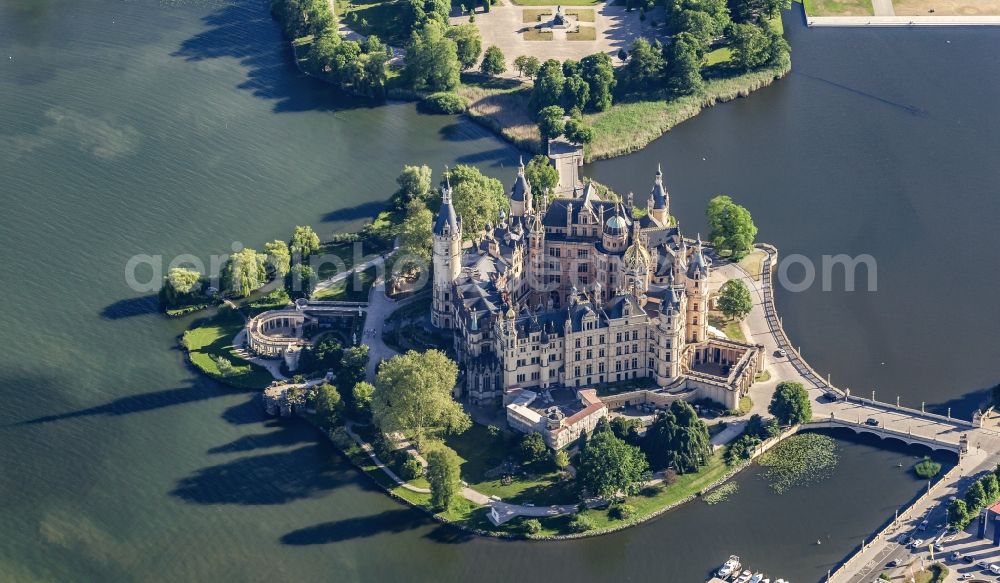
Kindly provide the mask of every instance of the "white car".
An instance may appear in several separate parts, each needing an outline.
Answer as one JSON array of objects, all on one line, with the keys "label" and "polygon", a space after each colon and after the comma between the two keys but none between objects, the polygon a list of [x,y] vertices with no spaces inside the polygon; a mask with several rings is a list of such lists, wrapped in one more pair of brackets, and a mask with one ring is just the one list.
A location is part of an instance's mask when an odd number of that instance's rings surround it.
[{"label": "white car", "polygon": [[923,539],[914,539],[911,544],[912,548],[916,549],[923,546],[924,542]]},{"label": "white car", "polygon": [[989,571],[995,575],[1000,574],[1000,564],[993,563],[995,564],[989,564]]}]

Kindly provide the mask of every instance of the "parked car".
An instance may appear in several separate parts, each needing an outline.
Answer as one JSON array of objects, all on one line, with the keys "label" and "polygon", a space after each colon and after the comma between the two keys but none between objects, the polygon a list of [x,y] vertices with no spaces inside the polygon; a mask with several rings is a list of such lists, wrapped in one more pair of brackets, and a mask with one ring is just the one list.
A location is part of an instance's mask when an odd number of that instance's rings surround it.
[{"label": "parked car", "polygon": [[893,568],[899,566],[899,561],[897,560],[891,560],[886,564],[886,568]]},{"label": "parked car", "polygon": [[911,544],[911,547],[915,549],[922,547],[924,542],[923,539],[914,539]]},{"label": "parked car", "polygon": [[787,353],[784,349],[778,348],[774,353],[774,355],[778,357],[783,358],[787,357]]},{"label": "parked car", "polygon": [[957,561],[963,558],[963,554],[959,551],[956,551],[952,553],[951,557],[953,561]]},{"label": "parked car", "polygon": [[866,425],[872,426],[876,426],[876,428],[880,424],[878,420],[872,417],[869,417],[865,422]]}]

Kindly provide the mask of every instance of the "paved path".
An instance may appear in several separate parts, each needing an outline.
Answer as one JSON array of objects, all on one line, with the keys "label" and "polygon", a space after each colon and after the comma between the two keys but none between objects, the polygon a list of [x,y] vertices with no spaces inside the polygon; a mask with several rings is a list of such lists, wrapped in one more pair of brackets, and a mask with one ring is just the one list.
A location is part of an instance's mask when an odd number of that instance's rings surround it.
[{"label": "paved path", "polygon": [[872,3],[874,11],[874,15],[879,17],[888,16],[890,17],[895,16],[892,0],[872,0]]}]

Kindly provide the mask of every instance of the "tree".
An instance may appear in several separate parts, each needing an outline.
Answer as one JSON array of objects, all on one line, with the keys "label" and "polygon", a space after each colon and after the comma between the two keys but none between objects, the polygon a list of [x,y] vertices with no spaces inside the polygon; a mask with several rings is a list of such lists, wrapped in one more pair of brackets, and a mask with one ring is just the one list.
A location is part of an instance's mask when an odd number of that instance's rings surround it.
[{"label": "tree", "polygon": [[758,25],[747,23],[732,25],[730,34],[732,54],[731,61],[737,68],[747,71],[758,68],[767,64],[777,57],[781,46],[775,47],[775,38],[768,34]]},{"label": "tree", "polygon": [[534,77],[537,73],[541,65],[538,57],[521,55],[514,59],[514,66],[520,76]]},{"label": "tree", "polygon": [[229,258],[224,273],[224,279],[227,283],[226,287],[235,295],[245,297],[265,283],[266,279],[266,273],[267,256],[250,248],[245,248],[240,251],[236,252]]},{"label": "tree", "polygon": [[557,105],[552,105],[543,108],[538,113],[538,122],[539,130],[543,138],[547,140],[551,140],[561,136],[565,128],[564,121],[565,112],[561,106]]},{"label": "tree", "polygon": [[341,360],[343,351],[341,344],[335,336],[329,335],[325,335],[318,340],[311,349],[304,352],[300,364],[304,370],[311,371],[324,371],[332,369],[338,366]]},{"label": "tree", "polygon": [[[929,480],[938,474],[941,469],[941,464],[935,462],[928,457],[925,456],[923,460],[914,465],[914,471],[918,477]],[[994,475],[994,486],[996,483],[996,479]]]},{"label": "tree", "polygon": [[407,30],[415,30],[425,26],[428,22],[432,21],[438,24],[447,25],[451,6],[450,2],[446,0],[410,0],[404,7],[403,19],[404,25]]},{"label": "tree", "polygon": [[731,279],[724,284],[721,289],[718,301],[719,310],[730,319],[742,320],[752,310],[753,302],[749,287],[740,279]]},{"label": "tree", "polygon": [[552,462],[555,467],[560,470],[565,470],[570,464],[570,460],[569,455],[563,450],[553,451],[552,458]]},{"label": "tree", "polygon": [[469,239],[482,231],[487,223],[496,223],[500,212],[509,210],[509,201],[502,183],[497,179],[483,175],[476,167],[465,165],[458,165],[452,169],[449,175],[452,188],[453,205],[463,221],[463,232]]},{"label": "tree", "polygon": [[483,74],[491,77],[499,75],[506,71],[506,67],[505,58],[501,50],[495,46],[490,46],[485,51],[483,60],[481,64],[480,69]]},{"label": "tree", "polygon": [[589,85],[589,98],[587,109],[594,111],[604,111],[612,105],[612,92],[616,84],[613,65],[611,57],[604,53],[598,53],[582,58],[581,63],[581,76]]},{"label": "tree", "polygon": [[953,526],[959,530],[963,529],[967,526],[971,519],[966,502],[961,499],[956,499],[951,501],[947,509],[947,518],[949,525]]},{"label": "tree", "polygon": [[310,266],[303,263],[296,263],[291,268],[285,277],[285,288],[288,295],[291,299],[307,298],[311,295],[316,283],[317,275],[314,269]]},{"label": "tree", "polygon": [[427,454],[427,479],[430,484],[431,496],[431,503],[436,509],[445,510],[450,508],[461,488],[460,467],[461,460],[455,451],[442,444]]},{"label": "tree", "polygon": [[585,124],[581,118],[577,117],[571,117],[564,125],[564,133],[567,139],[578,144],[587,144],[593,141],[595,133],[592,127]]},{"label": "tree", "polygon": [[525,175],[537,196],[552,190],[558,185],[559,176],[558,172],[547,157],[543,155],[535,155],[528,163],[525,168]]},{"label": "tree", "polygon": [[666,58],[667,90],[674,96],[689,95],[696,92],[702,88],[703,82],[700,70],[703,50],[699,41],[692,35],[688,33],[680,33],[675,37],[673,42],[667,47]]},{"label": "tree", "polygon": [[970,487],[966,493],[965,498],[965,502],[969,510],[970,514],[977,515],[989,502],[983,484],[979,481],[975,481]]},{"label": "tree", "polygon": [[773,18],[779,16],[781,9],[790,9],[790,0],[730,0],[730,7],[733,18],[739,22],[756,22],[763,25],[767,19]]},{"label": "tree", "polygon": [[318,415],[326,422],[330,424],[335,424],[342,409],[341,396],[336,387],[326,382],[318,385],[315,403],[315,408]]},{"label": "tree", "polygon": [[767,411],[775,416],[782,425],[789,426],[799,424],[811,420],[812,416],[811,405],[808,394],[801,383],[784,381],[778,384]]},{"label": "tree", "polygon": [[353,386],[364,379],[369,355],[369,347],[365,344],[359,344],[343,350],[340,360],[340,365],[341,369],[339,373],[338,378],[343,386]]},{"label": "tree", "polygon": [[370,408],[374,389],[373,385],[367,382],[362,381],[355,384],[352,390],[352,399],[355,412],[362,414],[370,412]]},{"label": "tree", "polygon": [[[691,36],[697,41],[697,49],[699,58],[706,52],[715,38],[721,36],[723,29],[719,28],[718,21],[706,12],[699,10],[682,10],[677,17],[678,28]],[[672,60],[668,55],[667,60]]]},{"label": "tree", "polygon": [[291,259],[288,245],[283,241],[279,240],[275,240],[265,244],[265,251],[267,255],[268,261],[275,274],[275,278],[280,278],[285,276],[289,272]]},{"label": "tree", "polygon": [[371,405],[374,423],[385,433],[399,432],[413,432],[419,444],[427,431],[445,431],[453,433],[461,433],[470,427],[470,419],[451,395],[457,380],[458,368],[442,351],[432,350],[422,353],[411,350],[404,354],[395,356],[381,365],[375,379]]},{"label": "tree", "polygon": [[585,80],[578,75],[566,77],[563,87],[562,104],[565,110],[582,109],[587,106],[589,98],[589,86]]},{"label": "tree", "polygon": [[289,251],[301,259],[309,256],[319,251],[320,247],[320,238],[310,226],[296,226],[289,244]]},{"label": "tree", "polygon": [[532,432],[524,435],[519,442],[518,450],[522,463],[526,466],[533,466],[548,459],[548,450],[543,438],[539,433]]},{"label": "tree", "polygon": [[[982,483],[987,499],[987,504],[991,504],[1000,498],[1000,481],[991,473],[984,476],[978,480]],[[938,471],[940,471],[940,464],[938,464]]]},{"label": "tree", "polygon": [[644,38],[639,38],[634,41],[630,50],[628,60],[621,72],[623,84],[629,91],[643,91],[658,87],[661,82],[666,64],[659,43],[652,44]]},{"label": "tree", "polygon": [[445,35],[445,26],[435,21],[430,21],[412,34],[406,51],[404,75],[410,86],[415,90],[438,91],[450,91],[459,84],[460,66],[457,54],[457,44]]},{"label": "tree", "polygon": [[432,179],[432,172],[430,167],[426,165],[416,166],[407,165],[403,167],[401,174],[397,177],[396,181],[399,187],[398,195],[402,203],[404,204],[415,199],[426,199],[431,191]]},{"label": "tree", "polygon": [[765,420],[760,414],[754,414],[749,419],[745,428],[745,433],[757,437],[762,440],[777,436],[780,432],[780,427],[775,419],[771,418]]},{"label": "tree", "polygon": [[619,415],[610,421],[611,429],[615,436],[630,443],[635,443],[638,439],[639,432],[642,428],[643,424],[641,420],[637,418],[627,418]]},{"label": "tree", "polygon": [[709,237],[715,247],[719,250],[727,250],[731,252],[733,259],[738,260],[746,256],[753,248],[753,243],[757,233],[757,229],[748,210],[732,201],[730,197],[723,195],[719,195],[710,200],[706,213],[707,220],[711,231]]},{"label": "tree", "polygon": [[478,62],[482,49],[482,42],[478,27],[472,24],[462,24],[447,28],[446,36],[451,39],[456,43],[457,51],[457,57],[462,70],[466,70],[471,68]]},{"label": "tree", "polygon": [[556,59],[549,59],[543,63],[536,76],[531,98],[531,105],[534,111],[538,111],[549,106],[558,105],[561,101],[565,79],[562,66]]},{"label": "tree", "polygon": [[694,471],[707,462],[711,455],[711,446],[707,427],[691,405],[680,399],[671,404],[668,410],[658,415],[648,429],[641,445],[653,470],[662,470],[671,467],[682,474]]},{"label": "tree", "polygon": [[611,426],[609,420],[606,416],[602,416],[595,425],[594,434],[605,432],[612,432]]},{"label": "tree", "polygon": [[595,432],[581,455],[577,475],[579,481],[592,493],[609,500],[615,498],[620,492],[629,495],[638,492],[642,477],[649,467],[645,457],[639,448],[628,444],[615,436],[611,431]]},{"label": "tree", "polygon": [[400,249],[404,255],[409,255],[426,260],[430,259],[433,240],[432,231],[433,215],[420,199],[414,199],[407,206],[406,215],[399,227]]},{"label": "tree", "polygon": [[198,271],[191,269],[179,267],[170,268],[166,277],[167,282],[174,292],[184,295],[197,291],[197,287],[201,277],[201,275]]}]

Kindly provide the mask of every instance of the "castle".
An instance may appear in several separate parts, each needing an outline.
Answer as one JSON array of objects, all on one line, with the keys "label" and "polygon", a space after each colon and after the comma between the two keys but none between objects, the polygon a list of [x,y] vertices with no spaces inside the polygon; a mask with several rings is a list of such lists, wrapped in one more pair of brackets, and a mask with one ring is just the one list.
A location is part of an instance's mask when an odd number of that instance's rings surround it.
[{"label": "castle", "polygon": [[622,200],[602,199],[593,183],[580,184],[576,176],[564,177],[565,169],[560,167],[560,182],[575,185],[563,195],[551,199],[533,192],[522,163],[509,193],[510,213],[464,241],[462,223],[454,208],[447,180],[442,193],[442,205],[433,225],[433,283],[431,321],[435,327],[453,330],[455,347],[463,375],[457,393],[479,407],[509,405],[521,391],[546,392],[562,387],[576,389],[626,381],[644,388],[602,399],[611,407],[652,403],[658,407],[678,398],[693,399],[710,398],[733,410],[763,367],[763,347],[708,334],[711,262],[699,237],[692,241],[683,237],[669,212],[670,198],[658,168],[645,206],[636,207],[631,193]]}]

